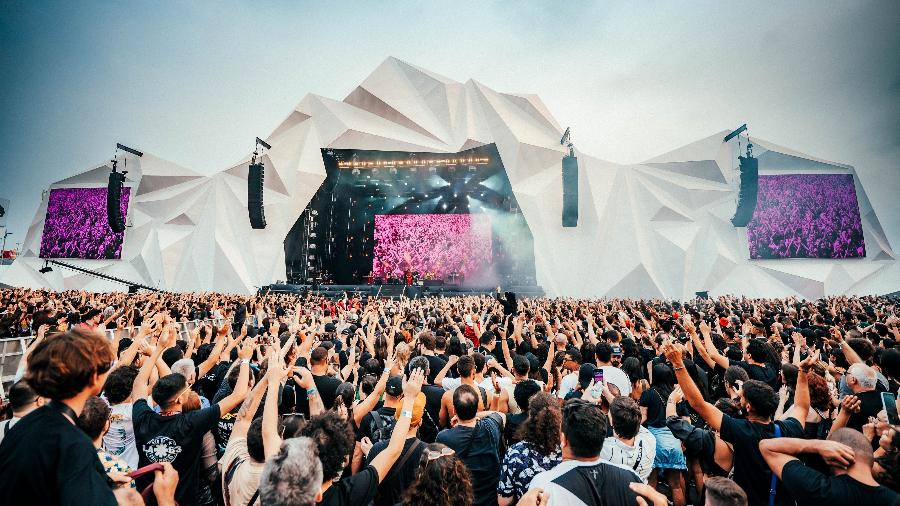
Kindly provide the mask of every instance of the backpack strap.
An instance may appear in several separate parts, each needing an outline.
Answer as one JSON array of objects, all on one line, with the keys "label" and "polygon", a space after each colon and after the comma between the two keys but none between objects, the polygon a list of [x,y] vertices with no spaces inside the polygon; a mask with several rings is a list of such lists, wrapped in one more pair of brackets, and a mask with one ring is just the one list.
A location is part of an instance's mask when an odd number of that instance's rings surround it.
[{"label": "backpack strap", "polygon": [[243,459],[235,458],[228,467],[222,477],[224,502],[227,506],[231,505],[229,486],[237,469],[244,461]]},{"label": "backpack strap", "polygon": [[[768,502],[768,506],[774,506],[775,502],[776,490],[778,479],[776,474],[773,471],[772,474],[770,484],[769,497]],[[781,438],[781,428],[777,421],[773,422],[774,428],[774,438]]]},{"label": "backpack strap", "polygon": [[385,427],[384,421],[383,421],[379,412],[377,411],[370,411],[370,415],[375,423],[378,431],[382,431]]}]

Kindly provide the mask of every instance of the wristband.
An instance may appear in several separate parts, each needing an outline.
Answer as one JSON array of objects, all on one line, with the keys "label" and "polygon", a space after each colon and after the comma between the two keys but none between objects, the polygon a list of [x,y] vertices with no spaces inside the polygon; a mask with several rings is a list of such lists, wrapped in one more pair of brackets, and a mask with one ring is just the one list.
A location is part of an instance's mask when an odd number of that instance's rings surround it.
[{"label": "wristband", "polygon": [[251,362],[250,361],[249,359],[243,359],[241,360],[240,361],[240,365],[247,365]]},{"label": "wristband", "polygon": [[412,418],[413,416],[412,411],[406,410],[402,410],[401,413],[401,417]]},{"label": "wristband", "polygon": [[310,388],[306,389],[307,397],[315,395],[318,391],[317,388],[313,387],[314,388]]},{"label": "wristband", "polygon": [[390,369],[386,368],[384,370],[383,368],[383,373],[381,374],[388,374],[390,373]]},{"label": "wristband", "polygon": [[685,367],[686,366],[682,365],[679,367],[673,367],[674,371],[677,371],[685,369]]}]

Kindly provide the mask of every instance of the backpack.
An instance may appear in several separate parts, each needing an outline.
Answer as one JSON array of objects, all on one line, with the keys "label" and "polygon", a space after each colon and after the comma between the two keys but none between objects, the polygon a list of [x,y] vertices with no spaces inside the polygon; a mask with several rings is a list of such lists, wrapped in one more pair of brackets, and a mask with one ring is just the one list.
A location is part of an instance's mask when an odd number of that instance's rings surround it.
[{"label": "backpack", "polygon": [[371,435],[371,441],[373,444],[383,440],[385,441],[389,440],[396,422],[395,418],[384,415],[377,411],[370,411],[371,421],[368,428]]}]

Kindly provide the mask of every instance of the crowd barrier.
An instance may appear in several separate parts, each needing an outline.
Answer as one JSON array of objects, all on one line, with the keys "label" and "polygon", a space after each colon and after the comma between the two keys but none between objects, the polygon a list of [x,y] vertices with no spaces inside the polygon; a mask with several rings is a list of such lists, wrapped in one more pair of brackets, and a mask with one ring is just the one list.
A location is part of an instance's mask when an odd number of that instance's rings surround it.
[{"label": "crowd barrier", "polygon": [[[21,358],[24,352],[34,339],[35,335],[25,336],[0,339],[0,394],[5,400],[7,387],[13,382]],[[186,340],[191,332],[200,324],[209,324],[218,326],[224,323],[224,319],[209,319],[197,321],[176,322],[179,326],[179,336],[180,340]],[[112,341],[115,330],[107,329],[104,334]],[[137,327],[126,327],[130,336]]]}]

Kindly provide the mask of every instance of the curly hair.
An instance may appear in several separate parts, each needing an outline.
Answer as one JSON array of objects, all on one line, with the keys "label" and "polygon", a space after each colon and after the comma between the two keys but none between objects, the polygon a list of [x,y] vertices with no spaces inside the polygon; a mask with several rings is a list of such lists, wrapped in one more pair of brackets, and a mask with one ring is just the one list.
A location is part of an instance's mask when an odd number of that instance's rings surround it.
[{"label": "curly hair", "polygon": [[109,371],[115,358],[114,352],[108,340],[102,334],[86,329],[77,328],[67,332],[48,336],[33,350],[29,358],[25,379],[36,393],[43,397],[60,400],[70,399],[91,385],[95,375],[100,376]]},{"label": "curly hair", "polygon": [[808,386],[810,398],[810,405],[820,411],[827,411],[832,409],[833,405],[833,400],[826,380],[821,376],[812,373],[807,375]]},{"label": "curly hair", "polygon": [[529,442],[537,447],[542,454],[549,455],[556,451],[560,445],[561,410],[558,399],[549,393],[539,392],[530,397],[528,411],[528,417],[519,428],[517,436],[520,440]]},{"label": "curly hair", "polygon": [[351,455],[355,445],[354,434],[349,424],[334,411],[329,411],[322,414],[312,417],[301,430],[300,435],[311,438],[317,445],[325,479],[331,479],[339,475],[343,471],[345,459]]},{"label": "curly hair", "polygon": [[470,474],[465,464],[454,454],[440,456],[436,458],[430,458],[429,453],[433,452],[439,454],[449,448],[442,444],[435,443],[428,445],[422,455],[415,479],[403,495],[401,503],[405,506],[471,506],[474,498]]}]

